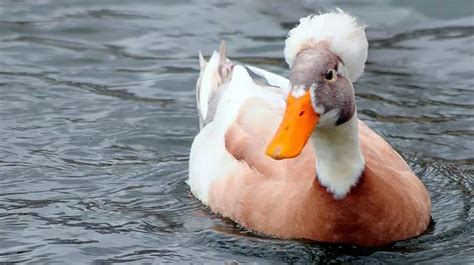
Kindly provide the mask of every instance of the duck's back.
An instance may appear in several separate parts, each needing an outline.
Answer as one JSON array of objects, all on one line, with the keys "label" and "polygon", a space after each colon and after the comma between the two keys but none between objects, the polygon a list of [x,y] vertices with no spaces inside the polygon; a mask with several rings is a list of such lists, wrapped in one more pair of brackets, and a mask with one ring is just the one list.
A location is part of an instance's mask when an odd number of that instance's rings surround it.
[{"label": "duck's back", "polygon": [[263,99],[249,99],[243,104],[235,122],[230,126],[225,136],[225,148],[240,164],[212,183],[209,192],[209,205],[214,211],[232,219],[250,230],[279,238],[304,238],[319,241],[347,243],[370,246],[381,245],[415,236],[425,231],[430,219],[431,205],[428,194],[424,186],[398,154],[379,136],[364,124],[359,122],[361,147],[367,165],[357,185],[342,199],[337,200],[320,185],[316,178],[315,161],[315,152],[308,143],[298,158],[277,161],[266,156],[264,150],[281,118],[281,110],[272,108]]}]

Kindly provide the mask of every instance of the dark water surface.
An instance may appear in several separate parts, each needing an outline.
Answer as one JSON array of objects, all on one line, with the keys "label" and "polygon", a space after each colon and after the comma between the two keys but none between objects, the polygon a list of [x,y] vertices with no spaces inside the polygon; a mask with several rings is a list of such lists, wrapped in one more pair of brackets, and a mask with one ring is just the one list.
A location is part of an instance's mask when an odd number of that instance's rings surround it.
[{"label": "dark water surface", "polygon": [[472,1],[381,1],[337,2],[338,6],[355,14],[369,25],[370,52],[366,74],[355,84],[360,117],[381,134],[402,154],[427,186],[433,202],[433,225],[421,237],[378,249],[371,249],[263,238],[247,233],[231,222],[215,216],[192,197],[186,184],[189,148],[198,129],[194,98],[194,85],[198,73],[197,52],[200,48],[208,56],[222,38],[228,40],[229,57],[286,75],[288,71],[282,56],[284,37],[299,17],[331,4],[308,1],[114,1],[1,0],[0,5],[0,261],[56,264],[126,262],[136,263],[191,262],[204,263],[243,262],[273,263],[300,262],[389,262],[468,263],[474,261],[473,211],[474,159],[474,9]]}]

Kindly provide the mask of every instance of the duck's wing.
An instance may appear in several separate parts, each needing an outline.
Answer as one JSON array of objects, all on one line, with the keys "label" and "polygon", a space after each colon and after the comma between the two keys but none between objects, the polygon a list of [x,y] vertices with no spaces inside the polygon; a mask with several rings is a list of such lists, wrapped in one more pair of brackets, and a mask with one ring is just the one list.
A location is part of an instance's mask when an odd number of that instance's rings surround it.
[{"label": "duck's wing", "polygon": [[[256,108],[257,104],[249,105],[244,103],[251,99],[255,100],[268,107],[270,112],[274,114],[274,118],[281,115],[285,107],[286,94],[279,87],[263,86],[256,84],[245,67],[241,65],[234,65],[231,70],[230,79],[216,87],[208,86],[209,92],[201,91],[197,105],[200,110],[200,115],[205,116],[202,129],[196,137],[191,148],[189,163],[189,185],[193,194],[205,204],[208,204],[210,186],[218,179],[225,177],[234,172],[241,172],[243,163],[227,150],[225,138],[226,133],[242,113],[252,113],[252,117],[259,118],[263,112]],[[216,60],[212,57],[205,69],[201,86],[208,84],[214,85],[206,79],[218,75],[218,63],[213,64]],[[257,127],[273,130],[274,125],[266,122],[259,122]],[[214,72],[206,73],[210,66],[214,68]],[[208,94],[208,100],[203,100],[202,96]],[[246,148],[251,147],[242,145]]]},{"label": "duck's wing", "polygon": [[[226,48],[224,40],[220,46],[219,52],[214,51],[209,61],[206,61],[199,51],[200,74],[196,86],[196,98],[201,130],[207,124],[214,119],[215,114],[222,95],[232,81],[234,86],[239,93],[239,97],[253,95],[254,90],[261,90],[263,94],[268,93],[273,94],[286,95],[289,91],[289,80],[281,76],[251,65],[245,65],[240,71],[238,76],[234,76],[234,69],[237,64],[233,61],[226,57]],[[243,85],[241,81],[251,81]]]}]

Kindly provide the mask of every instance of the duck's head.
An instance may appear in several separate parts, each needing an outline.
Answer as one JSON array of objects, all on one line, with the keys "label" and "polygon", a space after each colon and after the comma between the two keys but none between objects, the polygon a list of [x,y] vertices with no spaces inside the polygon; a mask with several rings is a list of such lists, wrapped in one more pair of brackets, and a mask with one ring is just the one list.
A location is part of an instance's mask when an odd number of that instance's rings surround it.
[{"label": "duck's head", "polygon": [[330,129],[345,123],[355,115],[355,105],[354,90],[352,85],[362,74],[367,56],[368,43],[365,34],[365,26],[359,25],[355,18],[338,9],[337,12],[310,16],[300,20],[300,24],[289,32],[289,36],[286,41],[285,58],[291,68],[290,82],[291,90],[287,98],[287,107],[281,124],[273,138],[267,147],[266,154],[275,159],[284,159],[298,156],[313,132],[319,129]]}]

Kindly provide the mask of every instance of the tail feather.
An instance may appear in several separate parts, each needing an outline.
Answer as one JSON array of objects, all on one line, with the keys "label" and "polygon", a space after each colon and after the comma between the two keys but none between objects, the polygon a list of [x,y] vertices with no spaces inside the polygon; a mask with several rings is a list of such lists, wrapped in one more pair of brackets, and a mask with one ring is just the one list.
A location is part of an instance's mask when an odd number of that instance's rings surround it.
[{"label": "tail feather", "polygon": [[220,84],[226,83],[230,80],[233,68],[235,64],[230,60],[226,57],[226,45],[224,40],[221,41],[219,52],[219,60],[218,71],[220,79]]},{"label": "tail feather", "polygon": [[[213,120],[209,115],[214,115],[213,111],[208,111],[216,108],[214,105],[218,103],[218,99],[215,98],[222,93],[216,93],[221,89],[222,85],[228,82],[232,77],[233,68],[235,64],[226,57],[226,48],[224,40],[223,42],[222,40],[218,54],[215,50],[207,63],[201,53],[199,51],[199,60],[201,71],[197,82],[196,91],[197,108],[199,113],[200,127],[203,128],[208,121]],[[213,107],[209,105],[213,103]]]},{"label": "tail feather", "polygon": [[198,54],[199,58],[200,70],[203,71],[206,67],[208,62],[205,60],[201,51],[199,51],[199,56]]},{"label": "tail feather", "polygon": [[226,45],[224,40],[222,40],[219,48],[219,66],[220,66],[224,64],[225,64],[226,60]]}]

